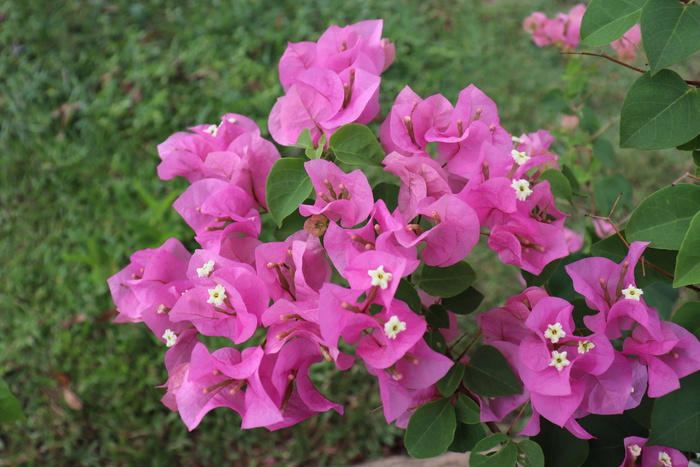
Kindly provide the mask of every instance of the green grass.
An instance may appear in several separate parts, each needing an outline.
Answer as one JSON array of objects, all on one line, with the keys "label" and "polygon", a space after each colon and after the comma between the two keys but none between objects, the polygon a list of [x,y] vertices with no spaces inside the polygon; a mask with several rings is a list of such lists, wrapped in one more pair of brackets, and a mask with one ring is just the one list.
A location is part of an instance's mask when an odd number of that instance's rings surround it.
[{"label": "green grass", "polygon": [[[164,349],[143,325],[117,325],[105,279],[125,266],[132,251],[159,246],[167,237],[192,238],[189,230],[169,206],[187,182],[158,180],[156,144],[194,124],[216,122],[225,111],[246,114],[257,121],[265,134],[267,114],[282,90],[276,77],[277,63],[288,41],[316,40],[327,26],[380,17],[385,19],[384,35],[397,44],[397,60],[384,76],[382,102],[385,113],[398,91],[408,84],[423,97],[440,92],[455,102],[459,91],[473,82],[498,103],[503,125],[513,133],[552,127],[560,113],[540,105],[545,92],[556,85],[565,66],[556,51],[535,49],[519,26],[529,12],[543,9],[551,15],[574,2],[527,1],[384,1],[346,0],[342,2],[282,1],[185,2],[75,1],[13,2],[0,7],[0,117],[0,306],[3,316],[0,326],[0,373],[23,406],[28,420],[0,427],[0,465],[37,464],[126,465],[267,465],[274,460],[285,465],[346,464],[402,451],[402,431],[385,425],[381,411],[372,412],[380,403],[375,382],[360,368],[343,375],[321,368],[316,376],[326,395],[346,405],[347,416],[325,414],[283,432],[240,431],[238,415],[220,408],[206,417],[198,429],[189,434],[177,415],[161,405],[159,386],[167,377],[162,361]],[[619,104],[608,96],[619,96],[634,76],[621,72],[619,85],[599,90],[592,104],[612,116]],[[480,280],[491,305],[504,301],[507,293],[496,269],[484,268]]]}]

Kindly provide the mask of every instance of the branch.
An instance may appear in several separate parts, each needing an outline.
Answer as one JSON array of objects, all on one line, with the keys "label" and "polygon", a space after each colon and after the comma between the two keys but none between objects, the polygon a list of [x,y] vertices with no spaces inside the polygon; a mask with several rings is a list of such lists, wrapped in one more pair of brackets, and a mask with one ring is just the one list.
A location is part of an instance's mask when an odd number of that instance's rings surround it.
[{"label": "branch", "polygon": [[[645,73],[648,71],[633,66],[621,61],[614,58],[604,53],[580,52],[560,52],[560,54],[585,55],[592,56],[601,57],[640,73]],[[696,87],[700,87],[700,81],[692,80],[684,80],[687,84]]]},{"label": "branch", "polygon": [[616,59],[608,55],[603,53],[581,52],[559,52],[562,54],[586,55],[601,57],[609,60],[628,68],[641,73],[646,73],[647,70],[645,70],[638,68]]}]

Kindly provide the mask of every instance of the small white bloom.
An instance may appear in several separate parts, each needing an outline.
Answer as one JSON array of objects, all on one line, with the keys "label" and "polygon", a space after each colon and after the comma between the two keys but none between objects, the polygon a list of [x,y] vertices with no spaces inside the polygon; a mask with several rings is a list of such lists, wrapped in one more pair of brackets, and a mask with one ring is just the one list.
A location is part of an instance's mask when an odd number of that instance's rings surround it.
[{"label": "small white bloom", "polygon": [[521,165],[522,165],[530,159],[530,157],[524,152],[514,149],[510,152],[516,164]]},{"label": "small white bloom", "polygon": [[227,119],[229,123],[235,124],[237,121],[235,117],[230,117]]},{"label": "small white bloom", "polygon": [[551,340],[552,343],[556,344],[562,338],[566,336],[566,334],[562,327],[561,323],[549,324],[547,329],[544,333],[544,337]]},{"label": "small white bloom", "polygon": [[209,294],[210,296],[207,302],[216,306],[221,306],[227,297],[225,289],[221,284],[217,284],[214,289],[208,289]]},{"label": "small white bloom", "polygon": [[555,366],[558,371],[562,371],[565,366],[568,366],[572,363],[566,358],[567,354],[567,351],[560,352],[556,351],[552,351],[552,359],[549,366]]},{"label": "small white bloom", "polygon": [[379,286],[383,290],[388,287],[388,282],[392,280],[394,274],[383,271],[385,270],[382,264],[375,270],[369,270],[368,274],[372,279],[371,286]]},{"label": "small white bloom", "polygon": [[171,347],[175,344],[177,340],[177,336],[172,330],[168,329],[164,332],[164,333],[162,337],[166,340],[166,345],[167,347]]},{"label": "small white bloom", "polygon": [[198,275],[198,277],[207,277],[212,273],[215,263],[213,260],[211,260],[205,263],[204,263],[202,267],[196,269],[196,271]]},{"label": "small white bloom", "polygon": [[513,143],[520,144],[524,143],[524,140],[522,138],[514,136],[511,137]]},{"label": "small white bloom", "polygon": [[524,179],[514,180],[511,186],[515,191],[517,199],[521,201],[525,201],[533,191],[530,189],[530,185],[528,181]]},{"label": "small white bloom", "polygon": [[394,315],[386,322],[384,326],[384,330],[386,335],[389,339],[395,339],[399,332],[405,331],[407,327],[406,323],[400,320],[398,316]]},{"label": "small white bloom", "polygon": [[666,452],[660,451],[658,457],[659,461],[666,467],[672,467],[672,461],[670,457]]},{"label": "small white bloom", "polygon": [[643,291],[640,289],[635,287],[631,284],[626,288],[621,291],[625,298],[626,299],[630,299],[638,301],[640,301],[641,295],[643,295]]},{"label": "small white bloom", "polygon": [[591,349],[595,348],[595,344],[593,344],[590,340],[586,340],[578,343],[578,353],[580,354],[584,354],[591,350]]},{"label": "small white bloom", "polygon": [[635,444],[628,447],[628,448],[632,456],[636,458],[640,456],[642,451],[642,449],[639,445]]},{"label": "small white bloom", "polygon": [[210,126],[203,130],[204,132],[209,134],[213,136],[216,136],[218,131],[218,126],[214,124],[210,125]]},{"label": "small white bloom", "polygon": [[164,304],[160,304],[157,309],[157,314],[163,314],[167,312],[168,310],[168,309]]}]

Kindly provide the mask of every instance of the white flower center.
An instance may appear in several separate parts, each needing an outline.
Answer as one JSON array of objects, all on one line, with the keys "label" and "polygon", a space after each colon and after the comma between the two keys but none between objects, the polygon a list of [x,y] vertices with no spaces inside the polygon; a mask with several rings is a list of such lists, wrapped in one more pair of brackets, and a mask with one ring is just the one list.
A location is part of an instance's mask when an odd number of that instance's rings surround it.
[{"label": "white flower center", "polygon": [[208,289],[209,294],[210,296],[207,302],[216,306],[221,306],[227,297],[225,289],[221,284],[217,284],[214,289]]},{"label": "white flower center", "polygon": [[175,344],[177,340],[177,336],[172,330],[168,329],[164,332],[164,333],[162,337],[166,340],[166,345],[167,347],[171,347]]},{"label": "white flower center", "polygon": [[207,261],[209,262],[204,263],[202,267],[196,269],[196,271],[198,275],[198,277],[208,277],[213,271],[213,270],[215,263],[213,260]]},{"label": "white flower center", "polygon": [[521,201],[525,201],[533,191],[530,189],[530,185],[528,181],[524,179],[514,180],[511,185],[511,186],[515,191],[517,199]]},{"label": "white flower center", "polygon": [[556,344],[562,338],[566,336],[566,334],[563,330],[562,325],[558,323],[548,325],[547,329],[544,333],[544,337],[551,340],[552,343]]},{"label": "white flower center", "polygon": [[640,456],[642,451],[642,449],[639,445],[635,444],[628,447],[628,448],[632,456],[635,457],[635,458]]},{"label": "white flower center", "polygon": [[382,289],[387,289],[389,281],[391,281],[393,277],[393,274],[384,271],[383,265],[381,265],[375,270],[369,270],[368,274],[372,279],[371,286],[378,286]]},{"label": "white flower center", "polygon": [[217,125],[213,124],[203,130],[204,132],[209,134],[213,136],[216,136],[219,128],[218,127]]},{"label": "white flower center", "polygon": [[642,289],[636,288],[631,284],[626,288],[621,291],[625,298],[625,299],[629,299],[633,300],[640,301],[641,295],[643,295],[643,293]]},{"label": "white flower center", "polygon": [[556,351],[552,351],[552,359],[549,366],[555,366],[558,371],[562,371],[565,366],[568,366],[572,363],[566,358],[567,354],[567,351],[560,352]]},{"label": "white flower center", "polygon": [[521,144],[524,143],[524,139],[521,138],[516,136],[511,136],[512,142],[517,144]]},{"label": "white flower center", "polygon": [[672,467],[672,461],[669,455],[665,452],[661,451],[658,456],[660,462],[666,467]]},{"label": "white flower center", "polygon": [[395,339],[399,332],[405,331],[407,327],[406,323],[400,320],[398,316],[394,315],[386,322],[384,326],[384,330],[386,335],[389,339]]},{"label": "white flower center", "polygon": [[510,152],[516,164],[521,165],[522,165],[530,159],[530,157],[524,152],[514,149]]},{"label": "white flower center", "polygon": [[589,340],[584,340],[586,341],[579,342],[578,345],[578,353],[580,354],[584,354],[591,350],[591,349],[595,348],[595,344],[594,344]]}]

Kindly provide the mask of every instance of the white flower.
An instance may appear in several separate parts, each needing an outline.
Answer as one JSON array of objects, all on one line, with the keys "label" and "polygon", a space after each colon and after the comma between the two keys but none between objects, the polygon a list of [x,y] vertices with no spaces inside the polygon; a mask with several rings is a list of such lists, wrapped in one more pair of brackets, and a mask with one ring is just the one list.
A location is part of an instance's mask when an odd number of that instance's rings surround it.
[{"label": "white flower", "polygon": [[566,351],[560,352],[556,351],[552,351],[552,359],[549,366],[555,366],[558,371],[562,371],[565,366],[568,366],[572,363],[566,359],[567,353]]},{"label": "white flower", "polygon": [[512,142],[515,143],[520,144],[524,143],[524,139],[515,136],[511,136]]},{"label": "white flower", "polygon": [[171,347],[175,344],[177,340],[177,336],[172,330],[168,329],[164,332],[162,338],[166,340],[166,345],[167,347]]},{"label": "white flower", "polygon": [[552,343],[556,344],[562,338],[566,336],[566,334],[563,330],[562,325],[558,323],[548,325],[547,329],[544,333],[544,337],[551,340]]},{"label": "white flower", "polygon": [[593,344],[590,340],[586,340],[578,343],[578,353],[580,354],[584,354],[591,350],[591,349],[595,348],[595,344]]},{"label": "white flower", "polygon": [[217,125],[213,124],[203,130],[204,132],[209,134],[213,136],[216,136],[219,128]]},{"label": "white flower", "polygon": [[210,296],[207,302],[216,306],[221,306],[227,297],[225,289],[221,284],[217,284],[214,289],[208,289],[209,294]]},{"label": "white flower", "polygon": [[666,452],[660,451],[658,455],[659,462],[663,464],[663,466],[668,467],[672,467],[672,461],[670,457]]},{"label": "white flower", "polygon": [[522,165],[530,159],[530,157],[524,152],[514,149],[510,152],[516,164],[521,165]]},{"label": "white flower", "polygon": [[626,288],[621,291],[625,298],[625,299],[629,299],[639,301],[643,292],[641,289],[635,287],[631,284]]},{"label": "white flower", "polygon": [[639,445],[635,444],[628,447],[628,448],[633,457],[637,458],[638,457],[641,455],[642,449]]},{"label": "white flower", "polygon": [[398,316],[394,315],[386,322],[384,326],[384,330],[386,335],[389,339],[395,339],[399,332],[405,331],[407,327],[406,323],[399,320]]},{"label": "white flower", "polygon": [[215,263],[213,260],[211,260],[205,263],[204,263],[202,267],[196,269],[196,271],[198,275],[198,277],[207,277],[212,273]]},{"label": "white flower", "polygon": [[525,201],[533,191],[530,189],[530,185],[528,181],[524,179],[514,180],[511,186],[515,191],[517,199],[521,201]]},{"label": "white flower", "polygon": [[388,287],[388,282],[392,280],[393,274],[384,271],[383,265],[381,265],[375,270],[369,270],[368,274],[372,279],[371,286],[379,286],[383,290]]}]

